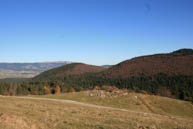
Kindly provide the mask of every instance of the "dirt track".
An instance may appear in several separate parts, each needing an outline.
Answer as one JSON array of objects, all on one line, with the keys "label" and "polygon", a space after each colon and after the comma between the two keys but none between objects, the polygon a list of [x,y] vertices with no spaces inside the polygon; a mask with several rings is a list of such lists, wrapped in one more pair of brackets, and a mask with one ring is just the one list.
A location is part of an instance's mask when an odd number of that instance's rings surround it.
[{"label": "dirt track", "polygon": [[[80,102],[70,100],[54,99],[45,98],[31,97],[26,97],[22,96],[24,97],[12,96],[0,96],[1,97],[7,97],[21,99],[37,100],[50,101],[65,103],[73,104],[87,107],[96,108],[104,109],[113,110],[127,112],[134,113],[140,115],[144,115],[144,116],[148,115],[160,117],[164,117],[173,119],[174,118],[183,119],[185,118],[178,117],[174,117],[165,115],[150,113],[138,112],[130,110],[125,109],[117,108],[110,107],[97,105],[91,104]],[[190,120],[190,122],[191,121],[193,120]],[[188,120],[189,121],[188,119],[185,120]]]}]

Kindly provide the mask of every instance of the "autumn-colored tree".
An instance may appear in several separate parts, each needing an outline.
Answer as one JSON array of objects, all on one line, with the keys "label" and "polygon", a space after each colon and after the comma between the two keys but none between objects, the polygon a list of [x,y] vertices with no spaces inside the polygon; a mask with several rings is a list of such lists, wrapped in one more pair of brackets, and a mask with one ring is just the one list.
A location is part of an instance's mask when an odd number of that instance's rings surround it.
[{"label": "autumn-colored tree", "polygon": [[94,89],[95,90],[100,90],[100,88],[97,84]]},{"label": "autumn-colored tree", "polygon": [[76,89],[72,88],[71,87],[70,92],[74,93],[72,92],[75,92],[75,90]]},{"label": "autumn-colored tree", "polygon": [[44,86],[43,88],[44,90],[45,95],[46,94],[50,94],[51,90],[48,86]]},{"label": "autumn-colored tree", "polygon": [[56,86],[55,90],[55,94],[60,94],[60,87],[58,86]]}]

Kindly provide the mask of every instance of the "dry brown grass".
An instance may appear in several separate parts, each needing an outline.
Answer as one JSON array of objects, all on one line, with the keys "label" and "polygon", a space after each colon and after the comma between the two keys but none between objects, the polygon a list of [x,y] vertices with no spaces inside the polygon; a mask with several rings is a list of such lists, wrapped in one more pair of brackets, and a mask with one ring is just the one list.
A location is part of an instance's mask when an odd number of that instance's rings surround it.
[{"label": "dry brown grass", "polygon": [[172,129],[177,127],[190,129],[193,127],[193,123],[192,119],[186,119],[175,117],[171,117],[157,116],[141,113],[128,112],[112,110],[108,109],[102,109],[87,107],[76,105],[58,102],[47,101],[39,100],[32,100],[20,99],[12,97],[0,97],[0,129],[137,129],[141,126],[146,127],[153,129]]},{"label": "dry brown grass", "polygon": [[183,101],[169,98],[151,95],[147,95],[135,93],[129,93],[128,95],[124,96],[119,96],[114,98],[108,97],[103,98],[96,96],[92,96],[94,97],[89,96],[88,92],[77,92],[75,93],[68,93],[56,95],[54,95],[36,96],[39,97],[48,98],[73,100],[75,101],[93,104],[106,106],[116,108],[126,109],[139,112],[153,113],[158,114],[170,116],[183,117],[181,118],[193,119],[193,104],[190,102]]},{"label": "dry brown grass", "polygon": [[33,124],[28,123],[26,118],[25,120],[24,118],[19,116],[13,115],[2,114],[0,118],[0,127],[3,129],[3,128],[8,129],[36,129],[36,126]]}]

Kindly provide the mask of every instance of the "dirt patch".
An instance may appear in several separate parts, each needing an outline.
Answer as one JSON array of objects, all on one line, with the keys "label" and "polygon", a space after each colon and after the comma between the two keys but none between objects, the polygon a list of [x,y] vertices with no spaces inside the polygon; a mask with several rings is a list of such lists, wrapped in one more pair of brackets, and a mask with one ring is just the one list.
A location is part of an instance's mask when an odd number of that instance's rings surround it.
[{"label": "dirt patch", "polygon": [[0,113],[0,127],[2,127],[8,129],[36,129],[36,126],[34,125],[30,125],[27,121],[27,120],[21,117],[13,115],[5,115],[7,114]]}]

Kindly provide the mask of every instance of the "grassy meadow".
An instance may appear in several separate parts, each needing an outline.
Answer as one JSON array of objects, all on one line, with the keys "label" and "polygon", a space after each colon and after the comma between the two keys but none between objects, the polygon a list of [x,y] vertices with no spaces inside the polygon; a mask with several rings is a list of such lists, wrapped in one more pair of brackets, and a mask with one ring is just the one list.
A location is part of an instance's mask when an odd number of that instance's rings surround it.
[{"label": "grassy meadow", "polygon": [[[88,96],[86,92],[79,92],[77,93],[69,93],[56,95],[34,96],[32,97],[38,97],[58,99],[64,99],[105,106],[123,109],[127,109],[129,111],[121,111],[110,109],[97,108],[67,103],[58,102],[42,100],[36,100],[24,99],[13,97],[0,97],[0,129],[140,129],[174,129],[178,128],[183,129],[193,129],[193,105],[189,102],[181,101],[162,97],[131,93],[126,96],[122,96],[115,98],[108,98],[92,97]],[[161,115],[152,115],[154,114],[163,114]]]},{"label": "grassy meadow", "polygon": [[98,97],[96,96],[90,97],[87,92],[76,92],[74,93],[68,93],[55,95],[51,95],[35,96],[37,97],[50,98],[57,99],[72,100],[80,102],[88,103],[93,104],[105,106],[116,108],[126,109],[139,112],[143,112],[159,114],[163,115],[181,117],[189,119],[193,119],[193,104],[190,102],[183,101],[169,98],[151,95],[147,95],[136,93],[129,93],[129,94],[125,96],[113,97]]}]

